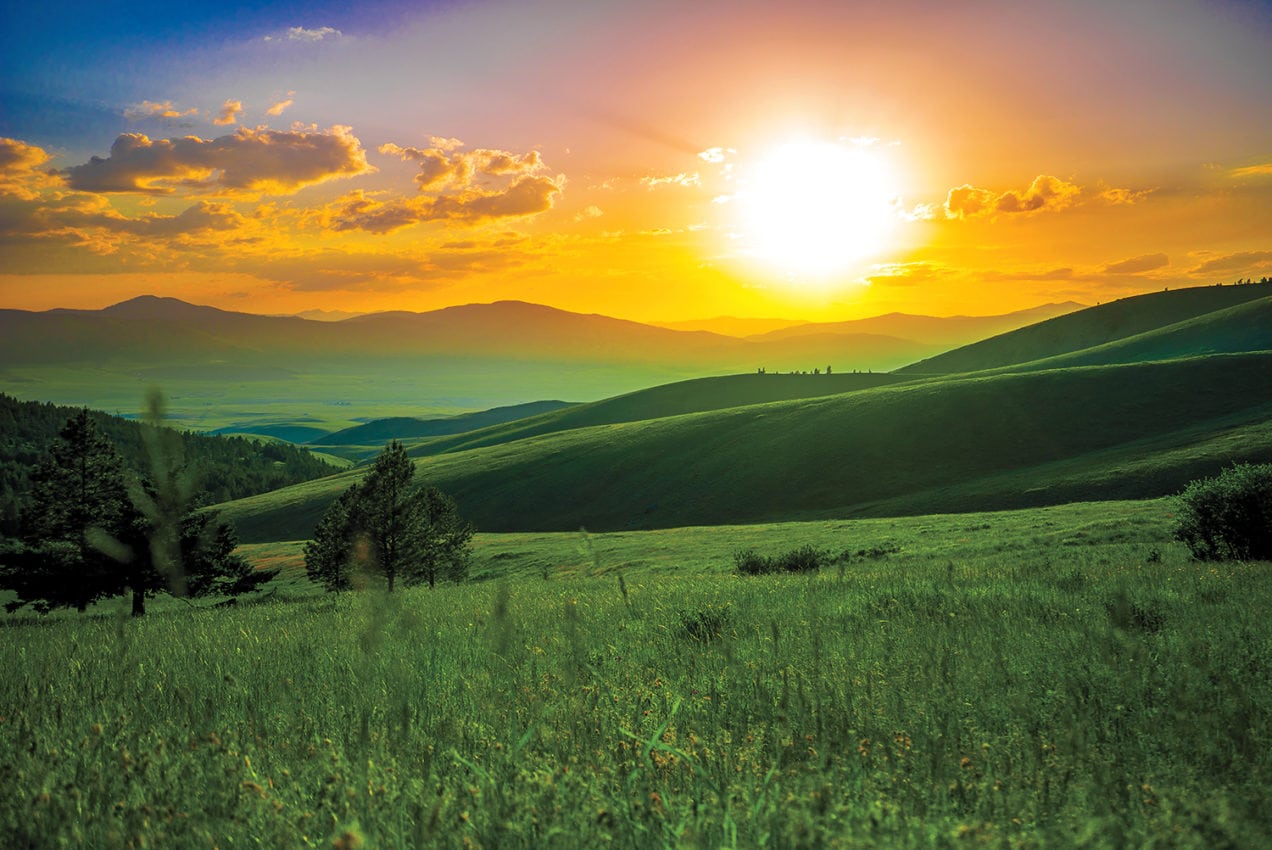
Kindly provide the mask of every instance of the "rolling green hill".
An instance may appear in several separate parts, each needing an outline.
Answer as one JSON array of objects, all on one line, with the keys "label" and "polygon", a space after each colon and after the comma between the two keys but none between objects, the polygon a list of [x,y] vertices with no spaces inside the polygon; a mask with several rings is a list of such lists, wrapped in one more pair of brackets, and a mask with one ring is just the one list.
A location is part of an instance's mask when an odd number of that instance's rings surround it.
[{"label": "rolling green hill", "polygon": [[818,397],[856,391],[901,382],[904,378],[884,373],[851,373],[813,374],[755,374],[702,378],[663,385],[551,413],[441,439],[430,440],[410,446],[410,454],[417,457],[440,454],[500,444],[529,437],[595,426],[639,421],[769,402]]},{"label": "rolling green hill", "polygon": [[1101,345],[1005,368],[1009,370],[1061,368],[1071,366],[1112,365],[1170,359],[1209,354],[1272,351],[1272,296],[1267,296]]},{"label": "rolling green hill", "polygon": [[322,434],[308,440],[313,444],[327,446],[382,446],[392,439],[403,440],[459,434],[571,407],[573,403],[551,400],[495,408],[489,410],[443,418],[425,419],[414,417],[394,417],[377,420],[329,434]]},{"label": "rolling green hill", "polygon": [[[980,341],[918,362],[897,370],[900,375],[939,375],[972,372],[1005,367],[1078,352],[1132,337],[1242,304],[1272,296],[1272,283],[1199,287],[1152,293],[1126,298],[1060,316]],[[1206,351],[1181,348],[1166,356],[1178,356]]]},{"label": "rolling green hill", "polygon": [[[968,511],[1054,503],[1076,499],[1143,498],[1178,491],[1192,476],[1215,471],[1231,460],[1272,460],[1272,353],[1211,356],[1131,365],[1083,367],[900,384],[817,398],[768,403],[658,419],[587,427],[419,460],[421,477],[455,496],[462,512],[484,531],[652,528],[909,512],[934,509]],[[224,505],[246,543],[305,538],[328,502],[357,477],[348,473]],[[1129,470],[1126,478],[1109,477],[1117,469]]]}]

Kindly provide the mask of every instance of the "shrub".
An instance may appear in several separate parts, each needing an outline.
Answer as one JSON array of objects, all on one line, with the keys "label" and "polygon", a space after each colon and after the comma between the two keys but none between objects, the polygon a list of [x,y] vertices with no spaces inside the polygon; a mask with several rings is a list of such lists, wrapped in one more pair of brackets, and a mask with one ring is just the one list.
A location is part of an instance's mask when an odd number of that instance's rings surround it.
[{"label": "shrub", "polygon": [[734,554],[735,572],[740,575],[761,575],[781,572],[804,573],[818,571],[826,559],[824,554],[810,545],[806,545],[777,556],[769,556],[761,555],[752,550],[739,551]]},{"label": "shrub", "polygon": [[819,570],[823,559],[822,553],[808,544],[790,551],[778,557],[777,562],[777,569],[784,572],[796,572],[800,573],[815,572]]},{"label": "shrub", "polygon": [[773,559],[759,554],[753,550],[745,550],[734,553],[735,572],[740,575],[761,575],[775,572],[776,566]]},{"label": "shrub", "polygon": [[1217,477],[1191,482],[1179,497],[1180,520],[1174,536],[1187,545],[1197,560],[1253,559],[1272,560],[1272,464],[1255,465],[1239,464],[1226,469]]}]

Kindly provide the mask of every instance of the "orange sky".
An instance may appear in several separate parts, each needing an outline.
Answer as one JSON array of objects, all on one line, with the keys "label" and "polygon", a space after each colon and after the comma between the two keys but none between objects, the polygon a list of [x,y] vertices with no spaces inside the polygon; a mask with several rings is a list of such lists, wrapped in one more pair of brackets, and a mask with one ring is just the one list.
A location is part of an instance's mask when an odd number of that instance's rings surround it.
[{"label": "orange sky", "polygon": [[[327,10],[297,24],[294,9],[124,37],[68,57],[31,58],[7,85],[0,146],[0,308],[100,307],[146,292],[251,312],[415,310],[512,298],[648,321],[731,315],[842,319],[896,310],[937,315],[998,313],[1056,300],[1094,303],[1141,291],[1272,275],[1272,66],[1265,60],[1272,24],[1266,3],[1231,2],[728,3],[535,3],[401,4],[377,18]],[[835,161],[780,165],[774,182],[772,150],[797,139],[846,152],[888,176],[882,189],[861,171],[835,177]],[[827,252],[830,268],[812,270],[766,238],[785,225],[812,238],[798,253]],[[840,221],[837,211],[882,192],[875,205]]]}]

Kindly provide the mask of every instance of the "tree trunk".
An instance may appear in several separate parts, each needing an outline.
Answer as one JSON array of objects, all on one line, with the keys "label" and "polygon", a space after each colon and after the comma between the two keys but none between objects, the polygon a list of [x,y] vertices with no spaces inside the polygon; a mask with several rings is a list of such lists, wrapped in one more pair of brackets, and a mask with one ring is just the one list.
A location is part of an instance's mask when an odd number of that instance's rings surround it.
[{"label": "tree trunk", "polygon": [[145,590],[133,589],[132,609],[131,613],[133,617],[139,617],[145,615]]}]

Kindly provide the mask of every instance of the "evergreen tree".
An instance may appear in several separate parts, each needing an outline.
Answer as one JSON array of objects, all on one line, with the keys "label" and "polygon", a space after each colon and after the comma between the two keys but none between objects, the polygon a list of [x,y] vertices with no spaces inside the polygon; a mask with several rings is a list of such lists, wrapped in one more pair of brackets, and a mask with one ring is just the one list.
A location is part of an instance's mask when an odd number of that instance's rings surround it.
[{"label": "evergreen tree", "polygon": [[311,579],[323,584],[330,591],[350,588],[355,567],[383,575],[389,592],[401,581],[410,584],[427,581],[431,588],[441,579],[460,580],[466,577],[472,526],[460,519],[454,501],[434,487],[419,488],[411,486],[415,468],[401,443],[392,440],[376,460],[362,484],[352,486],[329,507],[316,528],[314,538],[306,547],[306,569]]},{"label": "evergreen tree", "polygon": [[[215,513],[197,511],[183,480],[182,464],[175,454],[156,451],[150,480],[130,482],[117,452],[85,410],[72,417],[49,447],[48,456],[33,468],[31,508],[23,517],[23,541],[0,546],[0,586],[14,591],[18,597],[9,610],[29,604],[42,613],[59,606],[83,610],[94,601],[131,592],[133,616],[144,615],[146,597],[164,589],[179,596],[246,593],[272,578],[278,571],[256,571],[232,552],[238,543],[230,526],[217,522]],[[158,412],[159,400],[152,399],[152,408]]]},{"label": "evergreen tree", "polygon": [[74,607],[82,611],[90,603],[121,592],[118,555],[139,524],[140,517],[128,496],[121,459],[112,444],[100,433],[86,408],[68,420],[50,445],[47,457],[31,470],[31,504],[22,521],[25,546],[9,548],[3,584],[16,592],[22,601],[33,601],[37,610],[46,611],[53,607]]},{"label": "evergreen tree", "polygon": [[323,585],[327,591],[339,591],[352,589],[355,557],[354,549],[356,537],[351,520],[351,514],[360,495],[360,488],[356,483],[342,493],[323,515],[315,529],[313,538],[304,548],[306,572],[310,580]]}]

